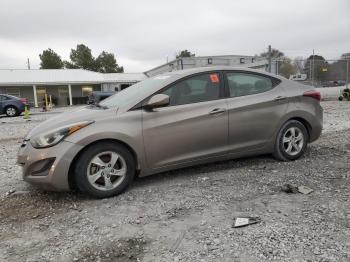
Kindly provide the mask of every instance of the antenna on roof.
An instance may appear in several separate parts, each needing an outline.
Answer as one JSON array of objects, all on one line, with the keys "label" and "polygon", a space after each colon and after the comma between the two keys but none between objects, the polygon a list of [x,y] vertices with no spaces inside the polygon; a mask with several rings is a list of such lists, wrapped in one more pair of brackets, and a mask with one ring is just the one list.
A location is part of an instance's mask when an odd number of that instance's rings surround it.
[{"label": "antenna on roof", "polygon": [[28,57],[27,59],[27,67],[29,71],[30,69],[30,62]]}]

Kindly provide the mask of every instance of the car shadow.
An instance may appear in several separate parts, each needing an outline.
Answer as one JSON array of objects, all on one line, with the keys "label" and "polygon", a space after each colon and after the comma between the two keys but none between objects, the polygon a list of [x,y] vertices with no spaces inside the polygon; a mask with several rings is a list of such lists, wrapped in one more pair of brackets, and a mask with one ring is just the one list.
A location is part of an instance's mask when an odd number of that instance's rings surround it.
[{"label": "car shadow", "polygon": [[233,159],[230,160],[218,161],[210,163],[197,165],[192,166],[159,173],[143,177],[136,177],[133,184],[130,188],[137,187],[141,187],[159,182],[164,178],[172,180],[173,179],[178,179],[182,177],[189,177],[193,178],[196,177],[200,177],[204,174],[209,175],[214,172],[221,172],[237,168],[242,168],[250,166],[254,169],[258,169],[262,170],[267,168],[265,164],[272,163],[277,161],[270,155],[266,154],[266,155]]}]

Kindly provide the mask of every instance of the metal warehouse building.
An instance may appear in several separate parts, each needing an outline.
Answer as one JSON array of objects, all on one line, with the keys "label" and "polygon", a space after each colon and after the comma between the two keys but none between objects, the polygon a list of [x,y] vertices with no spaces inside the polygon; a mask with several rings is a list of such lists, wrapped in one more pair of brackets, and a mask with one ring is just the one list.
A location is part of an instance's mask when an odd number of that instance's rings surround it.
[{"label": "metal warehouse building", "polygon": [[256,69],[267,70],[268,62],[265,58],[260,57],[256,56],[228,55],[222,55],[220,56],[198,56],[179,58],[157,67],[152,69],[145,72],[146,75],[150,77],[163,73],[172,71],[179,70],[194,68],[198,67],[217,66],[235,66],[252,68]]},{"label": "metal warehouse building", "polygon": [[87,97],[92,91],[119,91],[133,84],[142,80],[147,77],[142,73],[110,73],[106,74],[80,69],[71,69],[17,70],[3,70],[0,70],[0,93],[10,94],[19,97],[27,98],[29,103],[36,107],[41,106],[44,100],[45,94],[51,95],[55,105],[62,106],[80,104],[86,103]]}]

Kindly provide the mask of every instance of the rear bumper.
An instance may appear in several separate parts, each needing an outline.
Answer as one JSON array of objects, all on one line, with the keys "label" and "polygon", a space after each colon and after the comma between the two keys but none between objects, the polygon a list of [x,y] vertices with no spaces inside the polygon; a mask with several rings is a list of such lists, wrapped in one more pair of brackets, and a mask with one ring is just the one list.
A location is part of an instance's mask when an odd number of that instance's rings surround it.
[{"label": "rear bumper", "polygon": [[38,186],[47,190],[60,191],[66,191],[70,190],[68,176],[69,168],[75,156],[82,148],[82,146],[69,142],[65,141],[60,142],[59,144],[49,148],[39,149],[33,148],[29,141],[23,143],[20,148],[18,154],[17,162],[22,168],[22,172],[23,180],[31,184],[38,185]]},{"label": "rear bumper", "polygon": [[323,127],[323,108],[319,105],[316,110],[316,114],[311,124],[310,141],[311,142],[315,141],[316,140],[321,136]]},{"label": "rear bumper", "polygon": [[25,112],[24,111],[25,109],[25,105],[21,103],[18,107],[19,113]]},{"label": "rear bumper", "polygon": [[313,126],[311,131],[309,140],[310,142],[314,142],[316,140],[321,136],[322,132],[322,125],[317,124],[319,125],[315,126]]}]

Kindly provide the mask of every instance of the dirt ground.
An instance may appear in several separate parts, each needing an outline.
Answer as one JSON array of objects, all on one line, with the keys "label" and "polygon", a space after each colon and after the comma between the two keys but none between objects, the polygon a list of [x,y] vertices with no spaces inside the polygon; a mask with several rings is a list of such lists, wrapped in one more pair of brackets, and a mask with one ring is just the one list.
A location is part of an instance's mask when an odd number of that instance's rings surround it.
[{"label": "dirt ground", "polygon": [[[325,110],[324,119],[324,133],[318,141],[310,145],[304,157],[294,162],[277,162],[269,155],[198,166],[137,179],[126,193],[109,199],[96,200],[74,193],[60,193],[44,192],[26,184],[21,179],[21,170],[15,163],[19,143],[29,129],[60,111],[34,115],[29,122],[19,118],[0,118],[0,261],[350,261],[350,102],[329,101],[321,103]],[[262,219],[261,223],[239,228],[231,227],[236,216],[258,216]],[[304,185],[315,190],[311,194],[285,193],[280,188],[287,183],[297,186]]]}]

